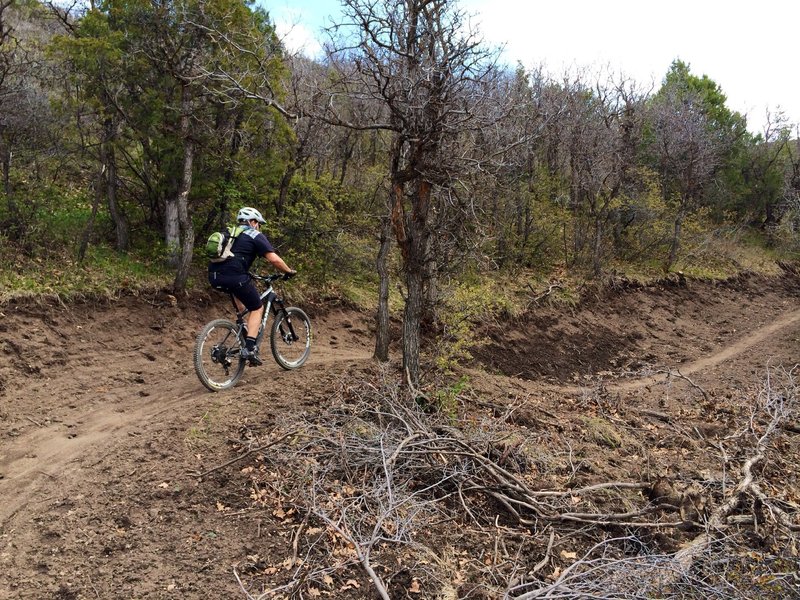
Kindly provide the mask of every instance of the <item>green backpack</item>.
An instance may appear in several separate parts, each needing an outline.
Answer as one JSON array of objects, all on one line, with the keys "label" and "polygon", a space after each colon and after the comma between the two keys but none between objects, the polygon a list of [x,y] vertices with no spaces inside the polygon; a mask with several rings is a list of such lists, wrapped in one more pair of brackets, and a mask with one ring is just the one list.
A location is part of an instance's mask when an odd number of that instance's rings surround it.
[{"label": "green backpack", "polygon": [[223,262],[234,256],[231,250],[232,245],[237,237],[246,227],[234,226],[222,231],[218,231],[211,234],[206,243],[206,255],[210,262],[214,263]]}]

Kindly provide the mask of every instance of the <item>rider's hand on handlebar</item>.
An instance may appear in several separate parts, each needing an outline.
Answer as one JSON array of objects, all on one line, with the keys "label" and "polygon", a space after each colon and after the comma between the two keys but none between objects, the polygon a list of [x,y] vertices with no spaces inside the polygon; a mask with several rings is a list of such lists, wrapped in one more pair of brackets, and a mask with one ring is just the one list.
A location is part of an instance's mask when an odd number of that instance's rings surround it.
[{"label": "rider's hand on handlebar", "polygon": [[292,270],[283,274],[283,280],[288,280],[290,279],[297,274],[297,270]]}]

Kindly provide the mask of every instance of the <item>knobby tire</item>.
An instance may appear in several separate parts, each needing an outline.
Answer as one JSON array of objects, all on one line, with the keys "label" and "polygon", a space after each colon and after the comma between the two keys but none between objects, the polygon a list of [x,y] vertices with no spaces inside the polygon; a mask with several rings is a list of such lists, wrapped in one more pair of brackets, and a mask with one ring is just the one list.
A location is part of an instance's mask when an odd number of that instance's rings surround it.
[{"label": "knobby tire", "polygon": [[272,324],[270,339],[272,353],[275,360],[283,369],[290,370],[298,368],[304,364],[310,355],[312,336],[311,324],[309,318],[304,311],[296,307],[290,307],[278,312]]},{"label": "knobby tire", "polygon": [[[198,335],[196,339],[194,354],[194,366],[198,377],[205,387],[212,391],[220,391],[228,389],[236,385],[243,373],[245,366],[245,361],[240,358],[241,342],[237,335],[237,325],[225,319],[217,319],[207,324]],[[218,348],[225,347],[225,352],[217,351],[215,357],[214,346]]]}]

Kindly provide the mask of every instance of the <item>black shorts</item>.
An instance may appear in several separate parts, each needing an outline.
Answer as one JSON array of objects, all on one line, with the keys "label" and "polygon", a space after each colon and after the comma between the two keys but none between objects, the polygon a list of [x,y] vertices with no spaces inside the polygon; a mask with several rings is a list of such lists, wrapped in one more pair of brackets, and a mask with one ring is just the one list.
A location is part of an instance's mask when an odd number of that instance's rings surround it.
[{"label": "black shorts", "polygon": [[260,309],[263,305],[260,297],[260,293],[252,281],[249,275],[245,274],[230,275],[226,275],[222,273],[209,272],[209,283],[215,289],[231,294],[241,301],[248,310],[253,311]]}]

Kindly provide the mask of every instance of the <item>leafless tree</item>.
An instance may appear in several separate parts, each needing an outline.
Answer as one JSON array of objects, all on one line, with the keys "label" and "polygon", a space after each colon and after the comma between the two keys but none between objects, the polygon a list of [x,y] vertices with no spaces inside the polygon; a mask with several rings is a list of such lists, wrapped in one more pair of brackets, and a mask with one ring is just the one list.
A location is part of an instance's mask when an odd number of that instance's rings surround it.
[{"label": "leafless tree", "polygon": [[616,82],[610,77],[606,82],[599,80],[593,89],[576,79],[570,86],[568,115],[566,120],[570,174],[570,187],[571,203],[576,216],[576,251],[581,244],[578,240],[584,237],[579,221],[583,213],[588,217],[591,243],[591,261],[594,274],[599,275],[602,269],[603,247],[611,211],[632,180],[636,162],[636,153],[641,136],[644,95],[632,82],[622,79]]},{"label": "leafless tree", "polygon": [[540,226],[535,222],[534,213],[537,204],[550,203],[558,194],[558,184],[563,168],[561,139],[566,129],[563,122],[567,115],[567,91],[549,80],[541,68],[528,72],[519,67],[497,92],[511,99],[508,115],[494,129],[502,140],[494,146],[509,148],[500,158],[496,170],[484,172],[473,185],[477,195],[484,197],[489,204],[483,209],[491,218],[492,227],[490,235],[494,235],[495,259],[501,267],[510,259],[527,265],[548,234],[538,230]]},{"label": "leafless tree", "polygon": [[675,263],[680,246],[683,223],[687,216],[699,207],[705,190],[720,167],[722,154],[729,140],[720,139],[719,132],[715,133],[705,112],[699,95],[690,91],[671,88],[665,88],[663,95],[655,100],[651,107],[650,121],[653,128],[655,157],[662,177],[665,200],[674,207],[673,234],[665,267],[668,271]]},{"label": "leafless tree", "polygon": [[[466,170],[473,168],[475,156],[466,155],[464,141],[480,129],[486,90],[496,76],[492,53],[482,47],[477,35],[469,30],[465,14],[445,0],[344,0],[344,18],[332,30],[332,42],[329,48],[330,63],[337,71],[336,88],[331,88],[326,118],[347,127],[364,130],[386,130],[392,134],[389,175],[391,188],[389,200],[393,229],[403,260],[406,294],[403,324],[403,367],[413,383],[420,379],[420,325],[425,306],[424,293],[429,270],[433,218],[443,197],[436,190],[453,187]],[[341,114],[342,98],[350,98],[354,93],[363,95],[377,106],[375,112],[350,121]]]}]

